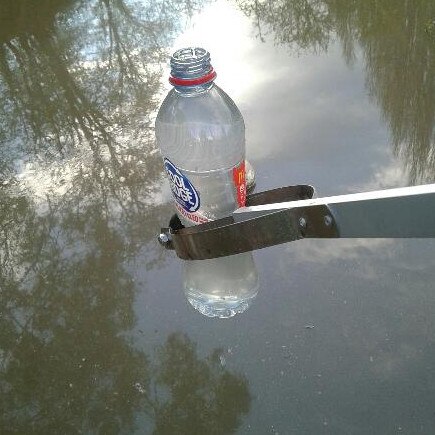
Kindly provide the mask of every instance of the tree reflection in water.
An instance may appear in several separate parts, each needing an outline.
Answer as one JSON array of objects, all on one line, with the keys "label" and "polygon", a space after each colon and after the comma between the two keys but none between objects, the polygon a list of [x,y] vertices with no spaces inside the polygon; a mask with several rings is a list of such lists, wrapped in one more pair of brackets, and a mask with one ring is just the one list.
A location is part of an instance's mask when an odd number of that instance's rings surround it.
[{"label": "tree reflection in water", "polygon": [[[134,425],[135,413],[144,412],[155,421],[156,433],[192,433],[193,428],[214,433],[231,433],[238,427],[240,416],[249,410],[250,399],[246,379],[219,366],[218,350],[206,360],[198,359],[192,342],[185,336],[171,335],[157,353],[155,364],[150,365],[146,352],[135,349],[124,334],[134,326],[133,300],[135,291],[134,282],[127,272],[128,244],[121,232],[111,226],[110,217],[98,214],[94,203],[80,213],[56,209],[40,217],[27,197],[10,197],[2,191],[1,200],[3,205],[0,223],[0,273],[1,291],[0,295],[1,389],[1,433],[8,433],[8,427],[19,433],[60,433],[98,431],[105,433],[130,433]],[[154,236],[151,229],[147,231],[145,242]],[[155,384],[164,390],[151,388]]]},{"label": "tree reflection in water", "polygon": [[313,49],[317,51],[326,49],[336,34],[342,44],[344,55],[348,62],[353,62],[356,44],[362,48],[367,68],[367,86],[371,95],[380,106],[392,133],[392,141],[395,153],[403,159],[408,170],[411,182],[435,181],[435,45],[428,29],[435,16],[435,3],[431,0],[412,1],[364,0],[280,0],[272,2],[265,0],[239,0],[238,4],[245,13],[255,19],[260,37],[272,31],[278,44],[287,44],[294,49]]},{"label": "tree reflection in water", "polygon": [[249,411],[250,405],[250,396],[246,379],[238,375],[234,375],[222,368],[220,359],[221,351],[217,348],[207,359],[201,360],[197,357],[195,346],[186,336],[179,334],[171,334],[158,353],[156,379],[157,385],[170,393],[170,400],[157,406],[155,414],[156,434],[201,434],[205,433],[218,434],[229,434],[235,432],[240,424],[240,417]]},{"label": "tree reflection in water", "polygon": [[132,433],[139,414],[144,413],[155,426],[154,433],[192,433],[193,428],[201,433],[231,433],[237,429],[242,415],[249,411],[250,401],[247,380],[217,364],[218,349],[208,358],[200,359],[190,338],[180,334],[171,334],[154,355],[134,346],[128,336],[135,323],[133,307],[136,285],[128,271],[146,246],[145,267],[157,267],[164,259],[164,252],[150,244],[156,229],[169,213],[165,206],[151,206],[159,188],[161,173],[160,157],[150,152],[155,145],[151,128],[160,85],[158,65],[180,14],[190,14],[200,4],[193,2],[152,2],[134,3],[121,0],[46,0],[38,2],[8,0],[0,3],[0,125],[0,383],[0,433]]}]

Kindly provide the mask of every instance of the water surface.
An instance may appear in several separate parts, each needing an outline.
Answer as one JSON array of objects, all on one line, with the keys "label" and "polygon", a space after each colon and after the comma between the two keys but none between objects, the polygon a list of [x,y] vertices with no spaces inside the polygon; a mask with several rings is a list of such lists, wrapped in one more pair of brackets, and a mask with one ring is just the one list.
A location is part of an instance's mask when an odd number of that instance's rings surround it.
[{"label": "water surface", "polygon": [[194,310],[184,298],[180,260],[156,244],[155,236],[172,213],[168,189],[154,141],[153,123],[156,111],[168,87],[166,59],[171,50],[190,44],[202,45],[211,52],[218,84],[232,96],[245,116],[248,156],[257,172],[257,191],[301,182],[314,185],[319,196],[433,182],[434,170],[435,78],[435,5],[429,0],[416,2],[303,0],[214,2],[44,0],[39,2],[7,0],[0,5],[0,373],[1,433],[311,434],[430,433],[435,423],[435,322],[435,242],[431,240],[303,240],[253,253],[260,279],[259,293],[247,311],[229,320],[208,319]]}]

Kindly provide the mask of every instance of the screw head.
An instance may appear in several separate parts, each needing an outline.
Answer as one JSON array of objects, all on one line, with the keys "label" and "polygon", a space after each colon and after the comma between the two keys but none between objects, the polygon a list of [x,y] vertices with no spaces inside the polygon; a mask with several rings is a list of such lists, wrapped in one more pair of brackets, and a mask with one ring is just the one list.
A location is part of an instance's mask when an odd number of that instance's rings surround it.
[{"label": "screw head", "polygon": [[300,217],[299,220],[299,226],[302,228],[306,228],[307,223],[305,218],[304,217]]},{"label": "screw head", "polygon": [[325,215],[324,218],[324,222],[326,226],[331,226],[332,224],[332,217],[329,215]]},{"label": "screw head", "polygon": [[164,246],[168,244],[169,240],[169,239],[168,235],[164,233],[160,233],[158,236],[158,240],[160,244]]}]

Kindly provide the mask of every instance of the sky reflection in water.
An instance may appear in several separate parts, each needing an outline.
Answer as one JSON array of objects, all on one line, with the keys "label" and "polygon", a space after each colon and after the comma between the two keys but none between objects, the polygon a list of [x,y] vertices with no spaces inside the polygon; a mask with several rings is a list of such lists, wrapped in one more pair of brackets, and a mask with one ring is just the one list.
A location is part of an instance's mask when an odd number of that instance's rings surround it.
[{"label": "sky reflection in water", "polygon": [[210,50],[220,86],[234,98],[246,120],[248,156],[256,168],[258,190],[296,183],[312,183],[320,196],[433,181],[434,129],[434,41],[428,29],[435,15],[433,2],[337,1],[217,2],[169,2],[85,1],[40,2],[37,9],[24,0],[2,2],[0,9],[0,146],[0,344],[1,432],[182,433],[385,433],[390,432],[427,433],[433,425],[433,383],[434,243],[430,241],[339,240],[333,241],[301,241],[254,253],[260,277],[259,295],[247,312],[226,321],[205,319],[189,306],[182,292],[181,263],[154,243],[156,233],[172,212],[160,160],[154,144],[153,117],[165,91],[167,71],[161,69],[173,47],[194,43]]}]

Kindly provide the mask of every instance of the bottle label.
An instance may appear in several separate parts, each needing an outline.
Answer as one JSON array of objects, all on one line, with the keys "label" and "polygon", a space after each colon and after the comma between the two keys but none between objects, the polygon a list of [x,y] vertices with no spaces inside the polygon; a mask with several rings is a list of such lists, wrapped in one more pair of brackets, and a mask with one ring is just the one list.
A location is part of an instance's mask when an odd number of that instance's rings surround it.
[{"label": "bottle label", "polygon": [[198,213],[191,213],[187,211],[181,206],[177,203],[175,203],[175,206],[179,214],[179,216],[181,216],[185,219],[195,224],[199,224],[209,222],[209,219],[203,216]]},{"label": "bottle label", "polygon": [[164,165],[170,182],[170,186],[174,197],[179,207],[176,207],[190,213],[196,212],[200,206],[200,198],[198,193],[188,178],[181,173],[181,171],[166,158],[164,160]]},{"label": "bottle label", "polygon": [[239,207],[244,207],[246,202],[246,186],[245,163],[244,159],[240,164],[233,169],[233,179],[236,189],[237,198],[237,202]]}]

